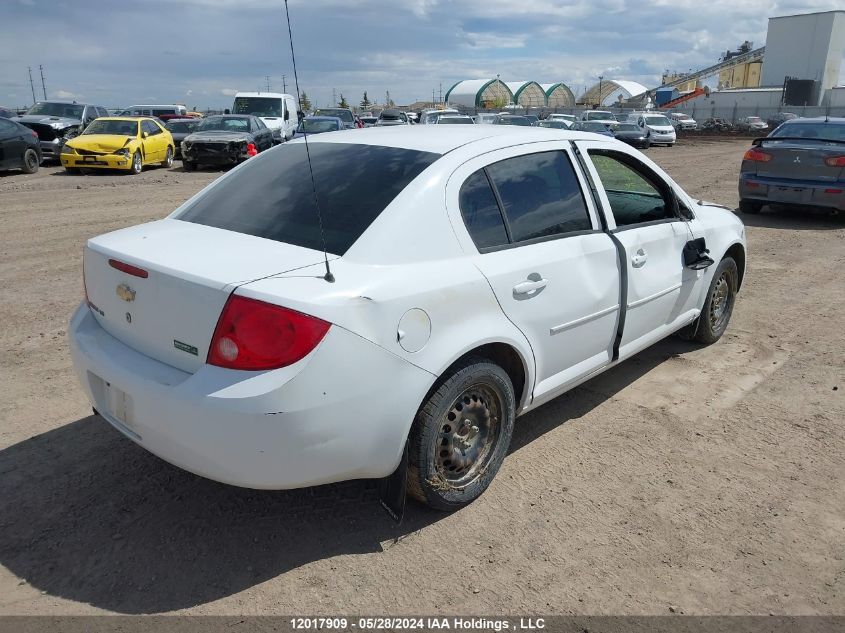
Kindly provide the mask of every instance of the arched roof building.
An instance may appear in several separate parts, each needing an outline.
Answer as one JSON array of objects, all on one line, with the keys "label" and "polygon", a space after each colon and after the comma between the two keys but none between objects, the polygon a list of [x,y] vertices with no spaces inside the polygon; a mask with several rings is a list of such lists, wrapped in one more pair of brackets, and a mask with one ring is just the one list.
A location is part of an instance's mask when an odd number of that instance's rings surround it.
[{"label": "arched roof building", "polygon": [[540,84],[545,94],[546,102],[546,106],[553,108],[565,108],[575,106],[576,102],[575,96],[569,88],[563,83],[555,83],[551,84]]},{"label": "arched roof building", "polygon": [[472,108],[477,107],[503,107],[514,101],[514,95],[505,83],[497,79],[478,79],[474,80],[465,80],[457,83],[448,90],[445,96],[445,101],[450,105],[454,106],[458,105]]},{"label": "arched roof building", "polygon": [[513,104],[525,107],[542,107],[546,105],[546,97],[545,92],[541,86],[536,81],[514,81],[505,83],[513,96]]},{"label": "arched roof building", "polygon": [[598,104],[602,106],[612,106],[618,103],[621,95],[623,101],[644,94],[648,89],[644,86],[636,82],[623,80],[614,80],[606,79],[596,84],[586,91],[586,92],[579,102],[590,105],[594,104]]}]

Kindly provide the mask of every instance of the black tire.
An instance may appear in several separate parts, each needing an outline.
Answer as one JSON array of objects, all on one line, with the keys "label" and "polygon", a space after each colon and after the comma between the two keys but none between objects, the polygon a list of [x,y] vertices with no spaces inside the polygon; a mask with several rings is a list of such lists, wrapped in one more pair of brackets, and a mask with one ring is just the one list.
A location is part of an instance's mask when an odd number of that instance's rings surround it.
[{"label": "black tire", "polygon": [[36,150],[31,148],[27,148],[23,155],[21,167],[22,171],[27,174],[32,174],[37,172],[39,167],[40,162]]},{"label": "black tire", "polygon": [[183,158],[183,171],[188,172],[192,172],[196,170],[197,166],[195,162],[187,160]]},{"label": "black tire", "polygon": [[[695,341],[707,345],[714,343],[720,339],[726,329],[731,317],[736,298],[739,278],[736,262],[730,257],[725,257],[717,266],[710,284],[701,314],[694,322],[677,332],[678,336],[686,340]],[[723,279],[725,285],[721,286]]]},{"label": "black tire", "polygon": [[445,511],[454,511],[472,502],[484,492],[498,471],[506,455],[512,437],[516,406],[513,386],[507,373],[498,365],[482,357],[469,357],[456,365],[442,377],[418,412],[409,436],[409,465],[407,490],[411,496],[433,508]]},{"label": "black tire", "polygon": [[141,154],[137,149],[132,158],[132,163],[130,169],[130,175],[137,175],[141,173],[143,168]]},{"label": "black tire", "polygon": [[764,203],[758,201],[748,200],[740,200],[739,207],[740,212],[744,214],[759,214],[761,210],[764,205]]},{"label": "black tire", "polygon": [[174,156],[172,147],[168,146],[165,159],[161,164],[162,167],[170,168],[173,164],[173,158]]}]

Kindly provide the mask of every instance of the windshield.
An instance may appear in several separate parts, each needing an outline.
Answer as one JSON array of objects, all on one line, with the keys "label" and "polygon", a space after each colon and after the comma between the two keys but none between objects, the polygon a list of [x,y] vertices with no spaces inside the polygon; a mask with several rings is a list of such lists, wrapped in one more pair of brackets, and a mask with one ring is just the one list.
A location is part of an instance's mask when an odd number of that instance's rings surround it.
[{"label": "windshield", "polygon": [[[439,154],[399,148],[358,144],[314,142],[308,146],[303,143],[292,143],[260,154],[218,181],[184,210],[177,219],[255,236],[322,251],[321,232],[312,181],[316,187],[327,252],[343,255],[399,193],[426,168],[439,158]],[[313,176],[309,171],[309,160],[306,152],[309,147]]]},{"label": "windshield", "polygon": [[671,124],[668,119],[664,116],[645,116],[645,121],[647,126],[658,127],[671,127]]},{"label": "windshield", "polygon": [[607,127],[603,123],[597,122],[583,122],[579,128],[584,131],[595,132],[607,132]]},{"label": "windshield", "polygon": [[640,131],[637,125],[629,123],[621,123],[614,127],[614,130],[618,132],[638,132]]},{"label": "windshield", "polygon": [[569,129],[569,125],[562,120],[548,120],[540,122],[539,126],[541,127],[561,129]]},{"label": "windshield", "polygon": [[77,104],[54,103],[46,102],[38,102],[25,112],[28,115],[42,115],[75,119],[81,120],[85,106]]},{"label": "windshield", "polygon": [[845,140],[845,124],[837,123],[826,123],[819,121],[796,121],[794,122],[787,122],[783,124],[770,134],[770,137],[789,137],[812,138],[836,140]]},{"label": "windshield", "polygon": [[336,131],[341,128],[341,122],[335,120],[305,119],[300,123],[298,130],[299,133],[304,133],[315,134],[327,132]]},{"label": "windshield", "polygon": [[596,111],[594,112],[588,112],[586,120],[590,121],[599,120],[614,120],[613,116],[610,112],[600,111]]},{"label": "windshield", "polygon": [[197,126],[196,131],[217,131],[240,132],[249,132],[249,120],[245,118],[227,117],[210,117],[205,119]]},{"label": "windshield", "polygon": [[473,120],[469,117],[442,116],[438,118],[437,123],[440,124],[474,124]]},{"label": "windshield", "polygon": [[346,124],[354,124],[354,118],[350,110],[344,109],[319,109],[313,113],[316,115],[335,117],[339,118]]},{"label": "windshield", "polygon": [[171,120],[166,123],[166,127],[169,131],[177,133],[188,133],[194,130],[198,126],[198,121],[190,120],[192,121],[175,121]]},{"label": "windshield", "polygon": [[234,102],[232,114],[248,114],[261,117],[278,117],[282,116],[282,99],[277,97],[237,97]]},{"label": "windshield", "polygon": [[98,119],[94,121],[84,130],[83,135],[96,134],[104,134],[126,136],[134,137],[138,135],[138,121],[113,120],[105,119]]},{"label": "windshield", "polygon": [[529,126],[531,126],[531,121],[525,117],[519,116],[503,116],[498,119],[497,123],[501,125]]},{"label": "windshield", "polygon": [[747,121],[753,123],[758,123],[762,122],[762,119],[759,117],[749,117],[748,116]]}]

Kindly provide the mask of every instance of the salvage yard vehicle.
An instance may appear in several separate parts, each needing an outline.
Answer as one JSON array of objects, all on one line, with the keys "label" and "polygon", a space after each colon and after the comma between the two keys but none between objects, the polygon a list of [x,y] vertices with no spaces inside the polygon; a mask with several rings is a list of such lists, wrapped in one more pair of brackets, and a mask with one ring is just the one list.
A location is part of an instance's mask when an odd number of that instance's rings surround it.
[{"label": "salvage yard vehicle", "polygon": [[239,92],[235,95],[231,113],[236,114],[257,116],[271,132],[275,143],[281,143],[293,138],[298,123],[296,99],[293,95],[283,93]]},{"label": "salvage yard vehicle", "polygon": [[740,130],[759,132],[768,129],[768,125],[762,118],[755,116],[742,117],[737,121],[736,128]]},{"label": "salvage yard vehicle", "polygon": [[671,123],[677,130],[679,129],[684,131],[697,129],[698,125],[696,121],[690,116],[681,112],[672,112],[667,114],[667,116]]},{"label": "salvage yard vehicle", "polygon": [[62,148],[66,141],[80,134],[84,128],[97,118],[109,115],[104,107],[95,105],[65,101],[42,101],[35,104],[22,115],[12,119],[34,130],[38,135],[44,160],[59,160]]},{"label": "salvage yard vehicle", "polygon": [[308,116],[301,121],[296,131],[294,139],[306,134],[310,135],[338,131],[346,129],[343,121],[337,117],[321,116]]},{"label": "salvage yard vehicle", "polygon": [[609,137],[614,137],[613,133],[609,129],[610,125],[617,125],[617,123],[606,123],[596,120],[594,121],[579,121],[570,129],[584,132],[588,132]]},{"label": "salvage yard vehicle", "polygon": [[4,118],[0,118],[0,171],[20,169],[25,173],[30,174],[37,171],[42,160],[42,155],[38,136],[32,129],[14,121]]},{"label": "salvage yard vehicle", "polygon": [[597,121],[605,124],[606,125],[611,125],[618,122],[615,116],[610,111],[596,110],[588,110],[581,113],[580,121]]},{"label": "salvage yard vehicle", "polygon": [[568,122],[573,125],[578,119],[575,115],[556,113],[551,113],[545,120],[549,121],[560,120]]},{"label": "salvage yard vehicle", "polygon": [[273,146],[273,132],[267,128],[259,117],[247,115],[215,115],[203,119],[191,134],[185,137],[182,142],[182,162],[184,171],[194,171],[198,165],[233,166]]},{"label": "salvage yard vehicle", "polygon": [[447,124],[475,124],[475,122],[470,116],[466,115],[445,115],[438,118],[436,123],[440,125]]},{"label": "salvage yard vehicle", "polygon": [[102,117],[90,124],[81,135],[66,142],[60,155],[61,163],[68,173],[78,173],[81,168],[110,169],[125,170],[134,175],[140,174],[145,165],[159,164],[164,167],[172,166],[174,154],[174,142],[170,133],[158,119],[151,117]]},{"label": "salvage yard vehicle", "polygon": [[195,131],[200,121],[195,118],[180,118],[178,119],[170,119],[166,121],[165,126],[171,134],[174,144],[174,158],[181,158],[181,142],[190,134]]},{"label": "salvage yard vehicle", "polygon": [[641,128],[637,125],[633,123],[621,123],[611,126],[610,131],[614,137],[619,140],[641,149],[646,149],[650,147],[650,132]]},{"label": "salvage yard vehicle", "polygon": [[136,116],[157,117],[161,120],[166,120],[170,118],[187,116],[187,110],[186,106],[179,104],[142,104],[131,106],[120,113],[121,116]]},{"label": "salvage yard vehicle", "polygon": [[347,129],[363,128],[364,124],[355,116],[351,109],[345,108],[320,108],[314,111],[314,116],[321,116],[336,117],[341,119]]},{"label": "salvage yard vehicle", "polygon": [[571,129],[574,124],[569,121],[561,119],[545,119],[547,120],[540,121],[537,125],[537,127],[560,129],[566,130]]},{"label": "salvage yard vehicle", "polygon": [[663,144],[661,145],[671,146],[675,144],[677,137],[675,129],[672,124],[664,115],[645,112],[635,112],[628,115],[627,123],[632,123],[638,126],[643,132],[648,133],[650,144],[654,145]]},{"label": "salvage yard vehicle", "polygon": [[845,211],[845,118],[795,118],[782,124],[767,137],[754,140],[750,149],[745,153],[740,170],[739,182],[740,212],[752,214],[759,213],[765,204],[774,204],[798,208],[824,210],[835,212]]},{"label": "salvage yard vehicle", "polygon": [[215,480],[249,488],[286,489],[357,478],[389,478],[422,502],[442,510],[456,510],[482,495],[506,457],[516,418],[674,333],[709,344],[725,333],[745,271],[745,227],[729,209],[692,199],[650,159],[619,141],[587,133],[523,127],[465,125],[343,131],[292,142],[265,152],[215,181],[162,220],[123,229],[87,240],[82,261],[86,296],[69,323],[69,339],[75,370],[96,412],[128,438],[174,465]]},{"label": "salvage yard vehicle", "polygon": [[532,127],[532,121],[525,116],[508,114],[498,114],[491,123],[495,125],[504,125],[515,126]]}]

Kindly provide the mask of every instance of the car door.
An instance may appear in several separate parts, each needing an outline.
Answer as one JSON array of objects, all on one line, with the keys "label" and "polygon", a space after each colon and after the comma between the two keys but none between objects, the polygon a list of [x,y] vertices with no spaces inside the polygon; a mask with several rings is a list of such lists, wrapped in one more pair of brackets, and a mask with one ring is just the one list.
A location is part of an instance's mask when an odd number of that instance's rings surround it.
[{"label": "car door", "polygon": [[250,119],[250,131],[254,138],[258,151],[260,152],[272,146],[272,134],[263,122],[259,118],[255,117]]},{"label": "car door", "polygon": [[143,141],[145,163],[151,163],[158,162],[164,159],[163,139],[166,145],[166,140],[159,127],[152,120],[143,120],[142,125]]},{"label": "car door", "polygon": [[679,195],[670,180],[658,172],[656,166],[648,165],[631,150],[599,143],[579,141],[576,145],[588,159],[585,163],[597,185],[597,193],[603,207],[609,229],[624,249],[627,291],[623,331],[619,351],[620,359],[633,354],[697,317],[703,272],[683,267],[683,249],[687,242],[697,237],[694,224],[679,215]]},{"label": "car door", "polygon": [[493,152],[465,163],[452,175],[447,186],[447,203],[456,233],[491,286],[505,315],[522,331],[532,346],[537,379],[532,391],[535,405],[547,400],[610,362],[619,309],[620,285],[617,250],[609,236],[602,231],[591,200],[584,193],[584,178],[575,168],[569,142],[535,144]]}]

